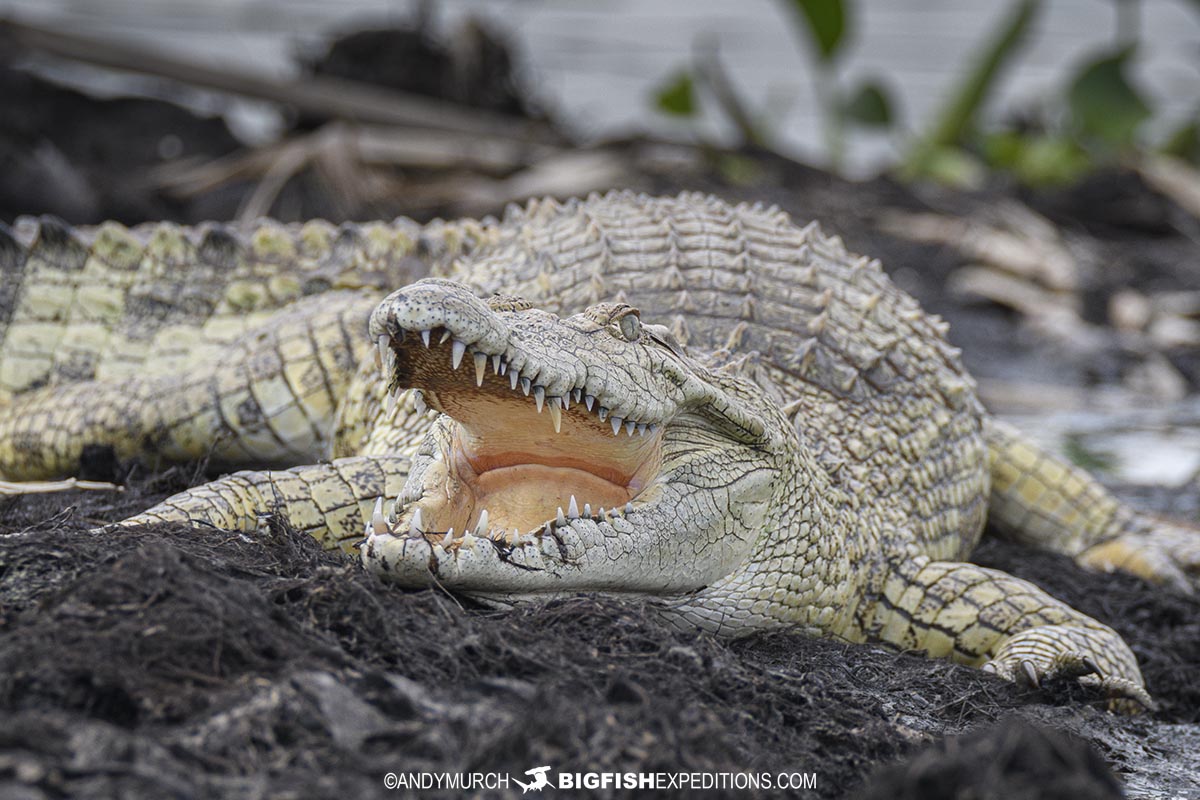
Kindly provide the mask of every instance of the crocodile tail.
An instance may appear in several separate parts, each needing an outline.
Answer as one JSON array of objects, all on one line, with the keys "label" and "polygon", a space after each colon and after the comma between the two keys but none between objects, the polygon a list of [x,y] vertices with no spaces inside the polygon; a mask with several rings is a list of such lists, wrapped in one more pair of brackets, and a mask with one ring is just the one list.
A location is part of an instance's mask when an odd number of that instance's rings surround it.
[{"label": "crocodile tail", "polygon": [[109,480],[122,463],[139,454],[151,425],[153,407],[148,403],[150,383],[134,380],[121,385],[106,385],[86,382],[32,391],[12,399],[0,412],[0,481],[37,481],[69,475],[90,479]]},{"label": "crocodile tail", "polygon": [[[67,475],[109,479],[120,476],[125,462],[142,454],[177,462],[207,459],[220,468],[253,465],[287,466],[326,456],[335,414],[360,361],[372,350],[366,336],[366,319],[378,300],[374,292],[341,291],[302,300],[222,348],[213,356],[152,374],[45,386],[19,395],[0,411],[0,481],[44,480]],[[116,471],[116,475],[96,474],[96,467]]]},{"label": "crocodile tail", "polygon": [[23,218],[9,226],[0,224],[0,406],[22,393],[41,386],[143,374],[185,364],[229,341],[305,297],[332,289],[374,288],[381,293],[421,277],[429,268],[420,254],[446,252],[447,226],[425,229],[411,221],[336,226],[322,221],[286,225],[267,220],[241,225],[210,223],[189,227],[163,222],[129,228],[110,221],[95,227],[73,227],[53,217]]},{"label": "crocodile tail", "polygon": [[23,268],[26,260],[25,251],[12,227],[0,220],[0,347],[6,339],[10,322],[15,312],[16,301],[22,282]]}]

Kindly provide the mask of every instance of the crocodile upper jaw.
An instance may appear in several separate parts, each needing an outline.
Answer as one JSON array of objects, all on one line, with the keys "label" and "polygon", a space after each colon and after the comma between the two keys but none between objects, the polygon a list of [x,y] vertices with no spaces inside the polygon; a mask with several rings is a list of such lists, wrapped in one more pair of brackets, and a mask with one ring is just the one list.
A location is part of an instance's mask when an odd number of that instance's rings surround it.
[{"label": "crocodile upper jaw", "polygon": [[624,513],[661,470],[663,426],[616,419],[595,398],[572,402],[573,392],[547,398],[542,387],[508,371],[506,359],[477,358],[452,340],[441,341],[440,331],[432,331],[426,347],[422,335],[385,343],[394,356],[384,355],[397,376],[397,383],[418,389],[420,403],[452,418],[451,433],[425,479],[425,490],[419,500],[395,509],[394,532],[453,540],[449,530],[511,542],[524,536],[552,534],[558,522],[583,517],[599,518]]}]

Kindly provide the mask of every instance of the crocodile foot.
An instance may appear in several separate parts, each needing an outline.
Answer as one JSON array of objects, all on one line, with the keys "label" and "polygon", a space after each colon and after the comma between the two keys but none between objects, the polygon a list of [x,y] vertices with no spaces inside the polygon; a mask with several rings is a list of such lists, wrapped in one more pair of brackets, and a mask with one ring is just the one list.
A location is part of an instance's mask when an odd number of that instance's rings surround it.
[{"label": "crocodile foot", "polygon": [[1192,594],[1200,589],[1200,529],[1175,521],[1155,517],[1153,528],[1147,532],[1128,533],[1095,545],[1077,556],[1075,561],[1085,568],[1107,572],[1120,571],[1135,575],[1155,584],[1168,586],[1183,593]]},{"label": "crocodile foot", "polygon": [[1101,693],[1108,701],[1108,710],[1131,715],[1156,708],[1155,704],[1147,691],[1136,681],[1116,675],[1106,674],[1093,658],[1082,652],[1061,652],[1053,655],[1021,646],[1019,635],[1008,642],[997,656],[983,665],[982,669],[1019,684],[1039,689],[1044,681],[1059,678],[1076,681],[1081,685]]}]

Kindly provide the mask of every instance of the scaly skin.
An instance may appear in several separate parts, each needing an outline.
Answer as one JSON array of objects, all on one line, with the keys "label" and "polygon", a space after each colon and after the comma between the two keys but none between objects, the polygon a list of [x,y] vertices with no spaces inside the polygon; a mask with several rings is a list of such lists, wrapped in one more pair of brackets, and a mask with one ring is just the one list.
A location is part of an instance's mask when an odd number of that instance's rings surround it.
[{"label": "scaly skin", "polygon": [[[190,519],[250,531],[272,511],[333,547],[363,540],[364,563],[406,586],[443,585],[496,603],[583,590],[651,595],[670,619],[727,636],[783,625],[854,641],[881,641],[1032,681],[1058,674],[1100,687],[1113,696],[1149,704],[1135,658],[1114,632],[1017,578],[962,562],[977,542],[988,512],[1007,535],[1073,555],[1093,567],[1128,569],[1160,582],[1191,585],[1200,562],[1196,531],[1123,508],[1085,473],[1041,451],[984,412],[942,324],[890,283],[876,262],[855,257],[813,225],[800,229],[778,210],[729,205],[697,194],[659,200],[625,194],[510,209],[502,222],[375,226],[373,237],[353,228],[261,226],[249,235],[224,233],[226,273],[206,268],[205,235],[161,227],[142,232],[117,257],[106,230],[0,239],[0,267],[22,280],[0,351],[0,387],[13,397],[0,412],[0,478],[23,480],[73,472],[86,445],[111,447],[119,458],[148,453],[181,460],[210,452],[228,466],[262,467],[332,456],[328,464],[238,473],[174,497],[123,524]],[[204,312],[182,317],[185,272],[206,275]],[[114,299],[97,321],[61,296],[93,296],[99,284]],[[255,298],[240,339],[218,323],[240,318],[231,296]],[[381,296],[411,279],[400,266],[416,254],[434,277]],[[157,286],[159,324],[143,329],[145,286]],[[316,269],[326,276],[309,298],[297,275]]]},{"label": "scaly skin", "polygon": [[121,461],[143,453],[180,461],[211,456],[217,464],[287,466],[327,456],[335,433],[334,418],[368,346],[363,321],[386,291],[426,273],[429,260],[452,258],[483,233],[478,224],[418,226],[410,221],[338,228],[323,222],[286,226],[266,220],[243,229],[215,224],[191,230],[167,223],[128,229],[111,222],[96,228],[70,229],[55,220],[20,220],[14,229],[0,228],[0,480],[33,480],[77,472],[86,444],[112,449]]}]

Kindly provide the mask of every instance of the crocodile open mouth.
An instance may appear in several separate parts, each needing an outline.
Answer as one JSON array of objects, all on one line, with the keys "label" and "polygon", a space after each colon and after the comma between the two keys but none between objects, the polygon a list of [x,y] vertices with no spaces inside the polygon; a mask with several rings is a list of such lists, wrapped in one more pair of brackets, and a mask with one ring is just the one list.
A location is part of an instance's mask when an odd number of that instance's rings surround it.
[{"label": "crocodile open mouth", "polygon": [[586,386],[567,386],[563,380],[545,380],[546,385],[567,387],[548,395],[537,374],[520,373],[520,359],[475,351],[451,337],[445,328],[378,338],[379,362],[395,393],[412,387],[418,410],[428,407],[452,418],[448,443],[425,473],[423,496],[403,507],[398,502],[389,521],[379,506],[372,526],[378,534],[421,536],[448,545],[468,535],[512,544],[553,533],[555,529],[581,517],[603,522],[630,512],[661,470],[662,423],[616,417],[601,398],[586,393]]}]

